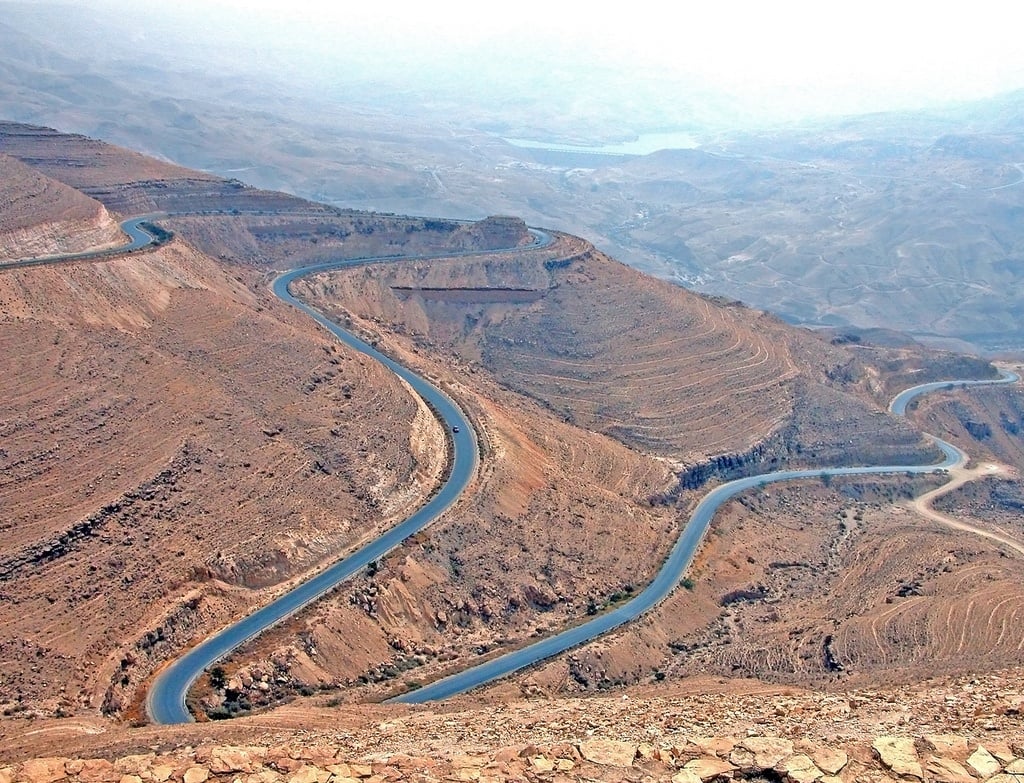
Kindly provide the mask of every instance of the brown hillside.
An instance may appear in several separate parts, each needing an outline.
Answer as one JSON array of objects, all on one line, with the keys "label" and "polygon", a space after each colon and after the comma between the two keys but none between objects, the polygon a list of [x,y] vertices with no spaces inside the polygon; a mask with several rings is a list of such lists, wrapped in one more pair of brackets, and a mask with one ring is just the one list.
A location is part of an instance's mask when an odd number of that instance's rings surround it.
[{"label": "brown hillside", "polygon": [[9,722],[0,774],[30,783],[63,778],[74,783],[116,783],[127,776],[178,781],[203,777],[210,781],[254,780],[276,783],[333,776],[334,780],[435,782],[451,780],[518,781],[644,781],[749,780],[753,776],[789,783],[845,783],[918,779],[1000,783],[1015,783],[1024,768],[1024,742],[1019,729],[1024,700],[1020,680],[1011,669],[997,674],[931,682],[915,690],[890,686],[828,694],[704,676],[684,686],[665,684],[635,689],[627,696],[551,699],[539,694],[486,705],[471,697],[411,710],[396,706],[356,705],[342,710],[296,702],[270,715],[234,721],[132,729],[106,725],[94,719]]},{"label": "brown hillside", "polygon": [[1023,637],[1017,618],[1024,606],[1024,559],[982,538],[938,526],[903,507],[911,493],[928,487],[928,479],[914,486],[901,479],[869,481],[834,480],[829,488],[817,480],[749,493],[721,512],[691,574],[693,588],[679,591],[647,619],[538,669],[524,681],[543,690],[569,693],[712,674],[724,677],[748,677],[829,691],[897,682],[916,683],[930,677],[1024,666]]},{"label": "brown hillside", "polygon": [[82,190],[131,182],[144,183],[153,180],[220,180],[216,177],[181,167],[107,143],[76,134],[65,134],[50,128],[0,121],[0,152],[18,158],[43,174]]},{"label": "brown hillside", "polygon": [[246,186],[239,182],[184,168],[91,138],[74,134],[66,134],[47,128],[0,121],[0,152],[20,160],[42,174],[64,183],[100,201],[111,211],[124,215],[138,215],[153,212],[195,211],[268,210],[298,209],[321,214],[332,212],[331,208],[279,193],[271,193]]},{"label": "brown hillside", "polygon": [[380,367],[341,348],[254,282],[251,288],[184,244],[176,242],[158,251],[118,260],[9,271],[0,276],[1,393],[5,410],[0,457],[0,495],[4,510],[0,551],[0,653],[5,661],[0,700],[8,708],[117,708],[123,683],[130,691],[155,663],[262,599],[261,587],[273,585],[344,549],[414,506],[435,483],[444,458],[437,423]]},{"label": "brown hillside", "polygon": [[[434,487],[445,458],[440,427],[391,376],[336,344],[267,293],[264,271],[322,258],[485,247],[526,238],[521,223],[499,218],[474,227],[338,211],[128,156],[120,173],[116,148],[36,129],[13,131],[21,160],[31,159],[34,138],[50,172],[61,171],[116,210],[199,208],[209,213],[168,220],[178,238],[165,248],[129,258],[0,274],[3,352],[0,393],[8,403],[0,452],[3,543],[0,547],[0,698],[11,715],[135,713],[146,676],[192,641],[401,515]],[[552,246],[518,253],[384,264],[317,276],[297,286],[301,294],[443,386],[468,411],[481,435],[481,469],[471,490],[442,520],[353,581],[226,662],[229,688],[202,691],[203,705],[216,717],[322,688],[353,687],[322,699],[344,704],[399,689],[560,628],[624,599],[650,578],[705,485],[733,474],[789,465],[931,458],[916,429],[883,413],[892,378],[931,377],[935,362],[884,357],[789,328],[770,316],[698,296],[624,268],[575,237],[557,236]],[[931,486],[931,478],[913,485],[898,479],[849,487],[818,482],[751,495],[732,504],[702,549],[693,584],[639,623],[489,691],[559,693],[686,677],[698,671],[750,675],[797,685],[833,685],[824,652],[828,644],[848,679],[908,681],[1013,662],[1012,635],[991,633],[1011,619],[1020,574],[988,544],[889,509],[910,490]],[[982,436],[998,411],[959,417],[963,431]],[[956,645],[956,633],[979,641]]]},{"label": "brown hillside", "polygon": [[[673,487],[669,469],[685,461],[704,465],[713,454],[751,453],[751,471],[785,458],[819,460],[928,459],[919,432],[884,415],[866,401],[817,382],[818,368],[800,374],[790,359],[789,344],[834,362],[851,359],[841,347],[828,347],[754,311],[721,305],[629,272],[575,238],[559,236],[554,246],[515,255],[379,265],[317,275],[295,285],[307,298],[432,377],[443,378],[473,412],[486,438],[483,482],[449,519],[384,561],[379,569],[237,656],[228,667],[237,697],[222,706],[223,695],[207,697],[213,711],[248,702],[260,704],[304,689],[363,681],[399,688],[462,665],[468,653],[485,653],[564,626],[628,596],[650,578],[699,493]],[[577,673],[591,685],[645,681],[668,653],[676,613],[683,613],[694,630],[714,621],[715,611],[694,608],[685,591],[655,618],[663,640],[622,649],[631,669],[604,680]],[[282,683],[269,695],[258,682],[272,670]],[[563,683],[574,668],[571,656],[553,665]],[[656,419],[657,410],[677,399],[675,418]],[[572,384],[577,395],[568,407],[559,391]],[[628,416],[644,422],[644,427],[618,427]],[[630,304],[629,292],[642,294],[643,308]],[[678,507],[650,501],[678,497]],[[749,393],[732,385],[742,377]],[[548,372],[514,372],[536,366]],[[717,475],[714,465],[701,481]]]},{"label": "brown hillside", "polygon": [[[784,346],[774,340],[755,312],[720,307],[679,288],[644,276],[606,258],[583,241],[559,235],[554,247],[515,257],[373,266],[332,274],[310,294],[326,305],[336,302],[359,317],[394,325],[425,348],[457,350],[464,361],[473,362],[506,387],[533,399],[565,421],[613,436],[631,446],[682,460],[702,459],[711,454],[748,449],[781,424],[791,413],[791,381],[797,372]],[[464,302],[460,289],[493,289],[489,301]],[[520,303],[501,290],[536,290],[537,299]],[[458,289],[446,298],[439,291]]]},{"label": "brown hillside", "polygon": [[[246,700],[258,705],[312,687],[380,683],[384,691],[458,667],[482,652],[520,642],[585,617],[590,604],[601,605],[650,578],[674,538],[677,515],[673,508],[650,506],[644,499],[667,488],[672,477],[665,462],[640,455],[605,437],[567,425],[535,405],[477,378],[472,387],[449,387],[468,408],[487,438],[480,480],[461,503],[441,521],[381,561],[379,570],[358,577],[286,626],[273,630],[226,665]],[[260,680],[270,671],[276,672],[271,693],[261,690]],[[355,689],[346,700],[383,692],[377,687],[368,694]]]},{"label": "brown hillside", "polygon": [[[663,456],[681,466],[684,486],[698,486],[713,476],[762,471],[784,464],[869,464],[873,462],[927,462],[938,454],[911,425],[879,413],[887,403],[884,378],[908,362],[895,357],[884,367],[874,355],[864,357],[756,311],[706,298],[641,274],[604,256],[583,240],[558,234],[553,246],[523,255],[360,267],[304,281],[310,300],[384,338],[404,340],[426,354],[455,355],[471,370],[483,372],[505,388],[531,398],[559,418],[587,430],[604,433],[635,449]],[[938,356],[929,356],[922,363],[937,364]]]},{"label": "brown hillside", "polygon": [[5,260],[115,246],[124,242],[124,235],[102,204],[69,187],[6,155],[0,154],[0,260]]}]

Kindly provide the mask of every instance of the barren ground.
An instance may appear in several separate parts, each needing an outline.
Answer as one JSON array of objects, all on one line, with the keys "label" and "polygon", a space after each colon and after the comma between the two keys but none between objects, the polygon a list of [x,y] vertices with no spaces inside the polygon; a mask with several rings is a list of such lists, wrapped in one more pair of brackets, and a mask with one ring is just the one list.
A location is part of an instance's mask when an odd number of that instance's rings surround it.
[{"label": "barren ground", "polygon": [[[845,349],[794,333],[766,316],[707,300],[633,274],[571,237],[559,237],[555,246],[520,256],[384,265],[318,275],[299,285],[307,299],[431,376],[446,379],[469,405],[489,440],[484,459],[496,471],[450,519],[384,562],[380,569],[232,659],[226,693],[208,702],[228,711],[315,689],[381,682],[389,693],[466,664],[467,658],[516,645],[628,597],[648,580],[701,491],[681,485],[695,476],[691,465],[712,467],[695,478],[696,486],[733,470],[785,463],[842,464],[935,458],[913,426],[883,414],[869,401],[877,391],[850,383],[851,392],[818,368],[798,370],[791,357],[796,351],[848,372],[865,365]],[[710,543],[705,558],[717,595],[683,591],[634,629],[551,663],[549,674],[525,675],[517,681],[573,692],[691,675],[703,669],[675,665],[688,636],[721,638],[721,594],[733,591],[760,605],[770,600],[797,619],[805,609],[782,564],[772,594],[748,587],[786,557],[787,529],[751,539],[740,527],[720,540],[751,549],[740,554]],[[760,650],[742,665],[703,663],[712,670],[791,682],[825,682],[823,657],[806,651],[824,644],[820,626],[775,651]],[[804,532],[804,546],[822,551],[837,546],[826,527]],[[642,318],[616,295],[634,288],[645,303]],[[816,567],[823,556],[801,566],[809,573],[808,593],[826,578]],[[880,489],[890,497],[910,496],[904,480]],[[805,516],[830,499],[801,500]],[[831,554],[833,578],[849,565]],[[621,458],[587,456],[595,446]],[[885,670],[879,664],[864,681]]]},{"label": "barren ground", "polygon": [[419,408],[397,382],[374,363],[346,351],[271,297],[252,275],[230,274],[178,241],[158,251],[121,260],[14,271],[0,275],[3,328],[3,505],[0,606],[5,664],[0,680],[0,698],[10,709],[46,705],[48,709],[118,708],[121,683],[132,688],[156,660],[262,599],[262,589],[315,565],[400,516],[435,485],[444,444],[433,416]]}]

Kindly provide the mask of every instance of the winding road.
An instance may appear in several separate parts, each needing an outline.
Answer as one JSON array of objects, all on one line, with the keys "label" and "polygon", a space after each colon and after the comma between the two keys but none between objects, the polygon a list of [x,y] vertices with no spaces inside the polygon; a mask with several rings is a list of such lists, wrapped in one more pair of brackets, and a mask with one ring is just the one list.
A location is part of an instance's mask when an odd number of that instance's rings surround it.
[{"label": "winding road", "polygon": [[129,238],[127,243],[113,247],[68,254],[58,254],[25,258],[0,262],[0,270],[49,265],[77,261],[97,260],[136,251],[158,243],[160,239],[146,230],[143,225],[166,215],[161,213],[136,217],[124,221],[119,225]]},{"label": "winding road", "polygon": [[451,399],[434,385],[331,321],[318,311],[290,295],[289,285],[296,280],[315,273],[375,263],[487,255],[543,247],[552,243],[551,235],[532,228],[534,240],[531,244],[485,251],[461,251],[409,256],[380,256],[332,261],[291,270],[278,276],[272,283],[272,291],[280,299],[304,312],[344,343],[378,361],[407,383],[433,410],[451,437],[452,451],[448,477],[437,492],[411,516],[379,537],[258,610],[209,637],[159,672],[147,693],[146,712],[152,722],[162,724],[188,722],[194,720],[184,704],[188,690],[205,669],[263,631],[300,610],[393,549],[437,519],[462,494],[475,473],[479,449],[474,429],[465,415]]},{"label": "winding road", "polygon": [[[535,243],[517,248],[408,256],[382,256],[329,262],[287,271],[273,280],[272,292],[285,302],[301,310],[344,343],[378,361],[404,380],[434,411],[452,437],[451,465],[447,480],[425,504],[398,526],[242,619],[212,635],[161,670],[148,690],[145,709],[151,721],[160,725],[194,720],[184,704],[187,692],[204,670],[245,642],[311,603],[431,523],[455,502],[471,481],[477,466],[478,445],[474,429],[461,409],[441,390],[289,294],[289,285],[299,278],[320,272],[373,263],[446,258],[505,252],[542,246],[552,241],[546,233],[534,230]],[[669,596],[678,586],[720,506],[743,491],[775,483],[810,478],[900,473],[921,474],[958,467],[966,460],[959,448],[929,435],[944,454],[943,461],[930,465],[889,465],[780,471],[738,479],[713,488],[698,504],[653,581],[630,601],[565,631],[391,699],[396,702],[417,703],[443,699],[500,678],[593,639],[639,617]],[[144,216],[121,223],[131,242],[119,248],[0,264],[0,269],[99,258],[140,249],[158,241],[141,226],[158,216]],[[999,379],[941,381],[916,386],[899,393],[889,405],[891,413],[904,416],[909,402],[923,394],[956,387],[1020,382],[1020,376],[1004,370]]]},{"label": "winding road", "polygon": [[[613,630],[655,607],[676,589],[691,562],[716,512],[726,501],[747,490],[785,481],[810,478],[901,473],[923,474],[952,468],[965,462],[965,455],[953,445],[933,436],[929,436],[944,453],[946,459],[933,465],[899,465],[793,470],[780,471],[733,480],[717,487],[704,496],[685,525],[679,538],[653,581],[633,599],[602,615],[533,644],[396,697],[391,701],[407,703],[419,703],[443,699],[461,693],[558,654]],[[950,381],[920,385],[902,392],[889,407],[893,410],[898,403],[900,416],[904,414],[907,404],[917,396],[951,386]],[[973,381],[953,381],[952,385],[961,386],[1019,382],[1020,377],[1004,370],[1000,379]]]}]

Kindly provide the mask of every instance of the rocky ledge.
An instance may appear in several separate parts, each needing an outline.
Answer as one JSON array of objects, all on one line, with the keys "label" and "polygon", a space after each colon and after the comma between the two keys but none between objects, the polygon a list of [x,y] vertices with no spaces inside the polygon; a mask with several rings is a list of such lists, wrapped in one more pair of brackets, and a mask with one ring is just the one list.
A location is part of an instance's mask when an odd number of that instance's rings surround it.
[{"label": "rocky ledge", "polygon": [[464,753],[455,749],[426,758],[399,753],[373,754],[356,758],[334,746],[207,746],[109,759],[36,758],[0,768],[0,783],[216,783],[385,783],[389,781],[477,781],[484,783],[511,781],[671,781],[675,783],[715,783],[731,780],[752,780],[785,783],[884,783],[891,780],[912,783],[1024,783],[1024,731],[1018,743],[998,741],[979,743],[958,735],[878,736],[873,741],[842,746],[776,737],[692,737],[670,744],[655,745],[595,737],[574,744],[512,746],[485,752]]}]

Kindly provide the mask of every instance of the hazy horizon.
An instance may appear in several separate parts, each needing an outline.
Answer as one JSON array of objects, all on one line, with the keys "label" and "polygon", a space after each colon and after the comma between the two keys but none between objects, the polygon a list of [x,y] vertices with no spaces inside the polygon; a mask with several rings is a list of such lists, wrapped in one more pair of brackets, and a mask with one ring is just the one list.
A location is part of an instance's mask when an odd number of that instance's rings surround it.
[{"label": "hazy horizon", "polygon": [[[226,67],[262,71],[305,84],[329,99],[353,96],[353,86],[387,101],[405,90],[437,100],[442,111],[515,101],[532,91],[552,105],[539,115],[559,113],[566,118],[633,114],[632,124],[642,130],[687,126],[762,126],[788,121],[904,109],[911,110],[982,98],[1024,87],[1024,50],[1016,44],[1019,12],[1009,13],[986,0],[973,6],[970,15],[919,3],[885,4],[879,2],[823,9],[821,4],[792,1],[763,6],[734,3],[701,4],[668,14],[631,5],[629,15],[602,10],[544,6],[531,0],[499,12],[458,0],[423,5],[400,3],[338,7],[331,3],[297,0],[286,5],[266,0],[186,0],[172,7],[146,8],[145,24],[137,24],[139,4],[130,0],[84,0],[83,5],[115,11],[129,20],[131,41],[111,41],[112,52],[97,51],[95,57],[130,57],[134,47],[146,46],[180,65],[215,73]],[[54,14],[47,35],[105,41],[102,30],[84,30]],[[52,5],[44,0],[33,0],[32,6]],[[521,113],[528,118],[532,107],[521,106]]]}]

